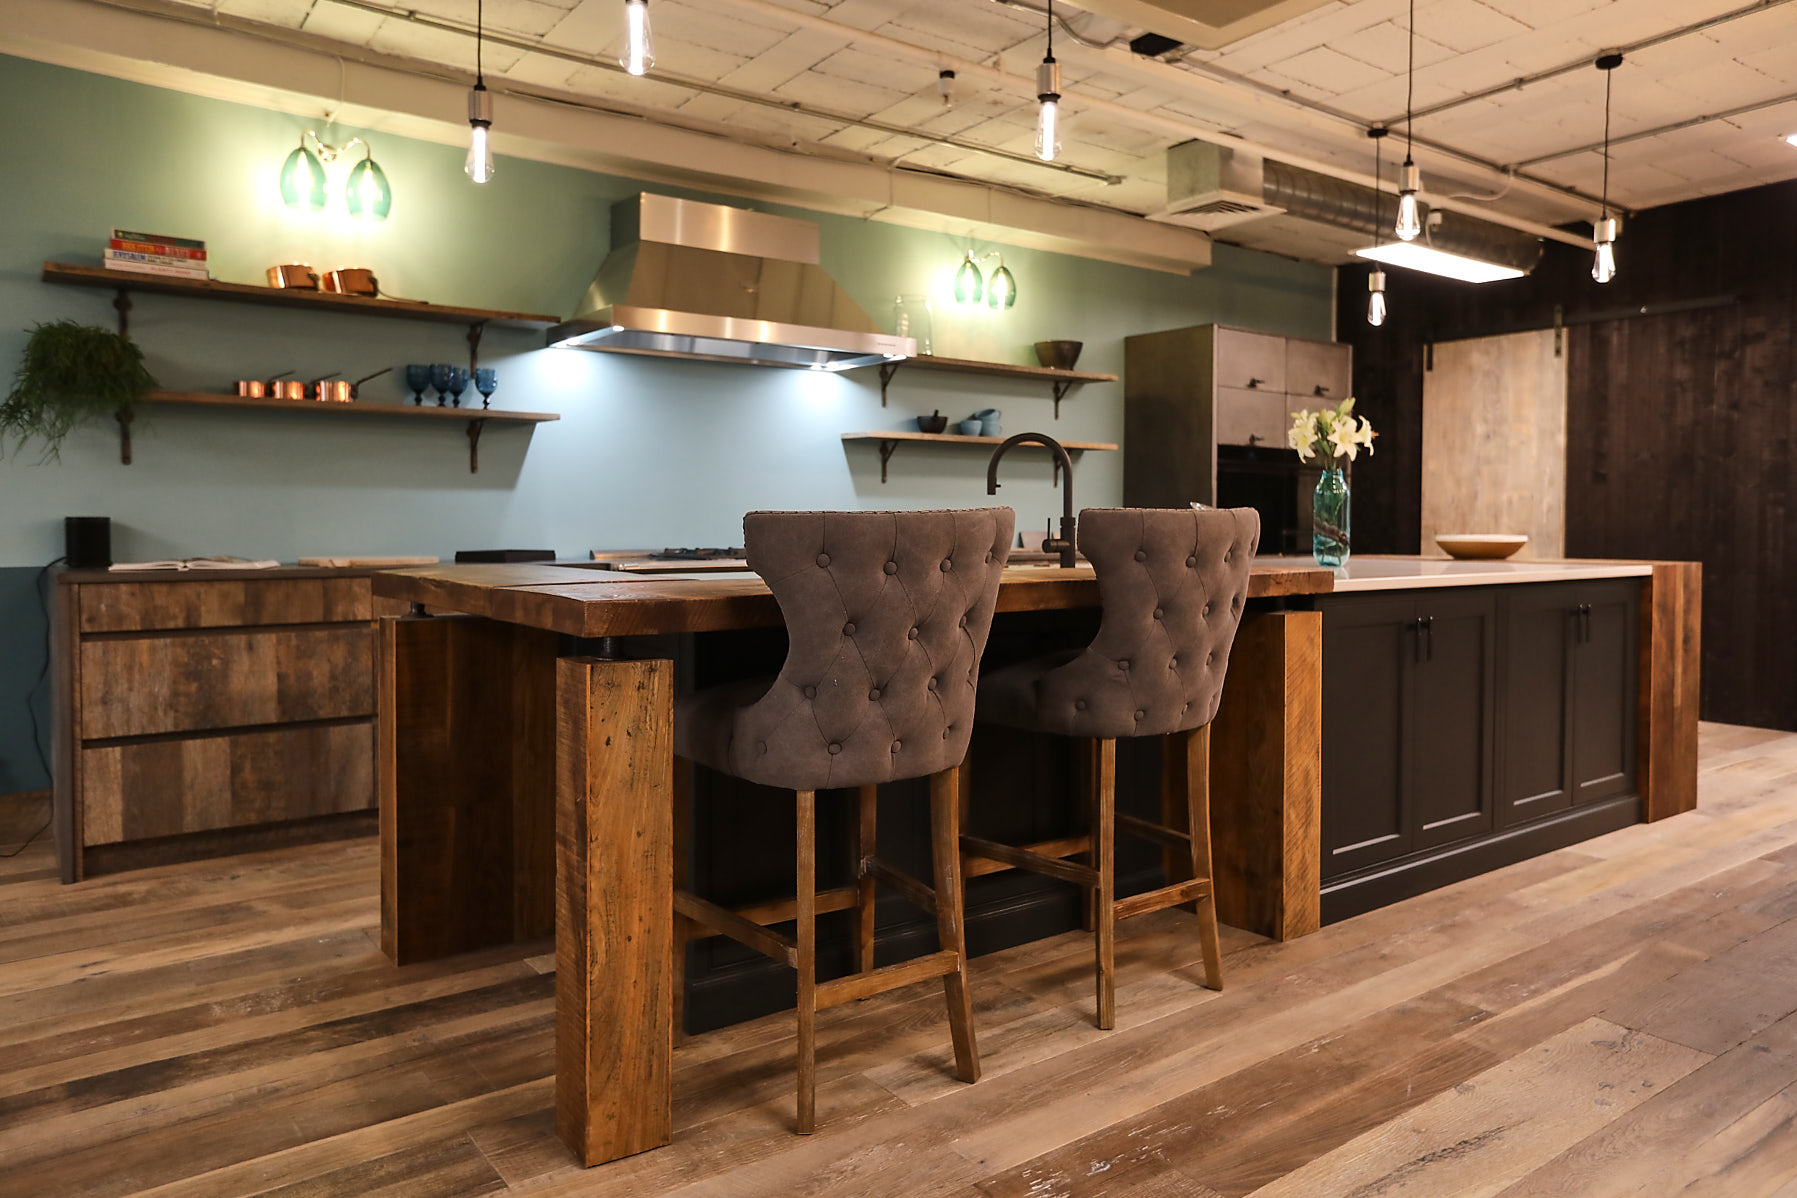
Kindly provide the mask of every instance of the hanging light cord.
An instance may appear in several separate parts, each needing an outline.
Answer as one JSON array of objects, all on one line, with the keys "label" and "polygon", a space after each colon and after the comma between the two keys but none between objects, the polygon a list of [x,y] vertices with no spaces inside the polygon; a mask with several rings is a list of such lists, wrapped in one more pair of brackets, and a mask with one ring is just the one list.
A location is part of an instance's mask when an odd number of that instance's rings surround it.
[{"label": "hanging light cord", "polygon": [[1382,243],[1381,239],[1383,215],[1382,166],[1382,152],[1383,136],[1375,136],[1375,212],[1374,217],[1375,249],[1379,248]]},{"label": "hanging light cord", "polygon": [[484,0],[477,0],[477,86],[484,86],[483,52],[484,42]]},{"label": "hanging light cord", "polygon": [[1406,118],[1407,146],[1406,163],[1413,161],[1414,136],[1413,124],[1414,100],[1414,43],[1415,21],[1415,0],[1410,0],[1409,10]]},{"label": "hanging light cord", "polygon": [[1603,163],[1602,202],[1602,219],[1608,219],[1607,200],[1608,174],[1610,162],[1611,105],[1611,90],[1613,82],[1614,69],[1605,70],[1606,88]]},{"label": "hanging light cord", "polygon": [[1054,22],[1053,5],[1053,0],[1048,0],[1047,7],[1047,27],[1046,60],[1053,61],[1052,47]]}]

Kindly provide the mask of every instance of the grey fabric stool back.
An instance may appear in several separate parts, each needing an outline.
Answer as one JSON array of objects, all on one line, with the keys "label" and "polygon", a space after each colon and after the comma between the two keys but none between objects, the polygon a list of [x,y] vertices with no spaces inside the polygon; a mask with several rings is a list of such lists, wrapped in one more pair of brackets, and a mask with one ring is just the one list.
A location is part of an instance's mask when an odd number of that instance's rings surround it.
[{"label": "grey fabric stool back", "polygon": [[978,717],[991,722],[1074,737],[1112,738],[1180,732],[1205,725],[1215,718],[1231,647],[1246,601],[1249,569],[1258,545],[1259,519],[1254,509],[1085,509],[1079,516],[1079,548],[1097,573],[1102,609],[1101,626],[1089,646],[1060,660],[1043,660],[995,672],[982,693]]},{"label": "grey fabric stool back", "polygon": [[782,609],[791,645],[783,669],[764,695],[743,706],[741,692],[704,697],[686,706],[676,728],[677,753],[749,781],[796,790],[854,787],[935,774],[964,760],[971,735],[978,670],[1013,537],[1015,514],[1008,508],[910,512],[754,512],[744,519],[748,564],[765,579]]},{"label": "grey fabric stool back", "polygon": [[[935,976],[943,977],[958,1076],[970,1083],[980,1076],[967,978],[959,852],[959,766],[968,753],[980,664],[1015,529],[1011,508],[910,512],[755,512],[744,518],[748,563],[768,583],[786,623],[790,646],[779,676],[701,691],[676,703],[675,753],[736,777],[793,791],[798,812],[794,902],[730,911],[685,890],[684,836],[677,831],[675,960],[683,961],[685,940],[723,933],[798,970],[797,1130],[814,1128],[816,1010]],[[854,915],[857,973],[821,983],[816,980],[815,791],[846,788],[857,791]],[[934,885],[925,885],[875,856],[877,785],[929,777]],[[939,950],[898,967],[874,971],[875,881],[884,881],[937,916]],[[686,768],[676,764],[676,827],[684,827]],[[764,925],[794,918],[794,936],[782,936]]]},{"label": "grey fabric stool back", "polygon": [[[1260,523],[1255,510],[1088,509],[1079,516],[1079,548],[1095,568],[1102,609],[1100,628],[1089,645],[990,671],[978,695],[978,719],[1035,732],[1081,738],[1089,743],[1090,834],[1030,849],[963,835],[963,853],[985,873],[995,868],[1019,868],[1075,882],[1089,891],[1091,923],[1096,933],[1098,1027],[1114,1027],[1114,930],[1117,919],[1195,901],[1208,987],[1220,990],[1222,982],[1209,841],[1209,725],[1218,713],[1231,646],[1244,612]],[[1163,736],[1163,820],[1159,825],[1115,811],[1115,739],[1147,735]],[[1169,848],[1166,887],[1118,900],[1114,893],[1115,832],[1121,828]],[[1088,859],[1078,864],[1061,859],[1077,853]]]}]

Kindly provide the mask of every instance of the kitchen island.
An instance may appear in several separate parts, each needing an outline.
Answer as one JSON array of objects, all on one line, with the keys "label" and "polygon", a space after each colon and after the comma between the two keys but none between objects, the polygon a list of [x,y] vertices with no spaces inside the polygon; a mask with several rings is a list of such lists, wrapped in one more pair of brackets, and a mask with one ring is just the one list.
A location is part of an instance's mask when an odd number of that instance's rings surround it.
[{"label": "kitchen island", "polygon": [[[667,1143],[671,1133],[673,859],[691,846],[700,889],[755,903],[764,923],[790,918],[791,904],[762,889],[786,871],[761,845],[788,842],[790,807],[710,777],[693,789],[714,822],[676,837],[671,725],[675,689],[775,669],[784,651],[777,605],[754,575],[639,577],[556,565],[432,567],[381,574],[375,593],[415,604],[414,615],[383,621],[379,683],[379,781],[383,862],[383,948],[402,962],[555,933],[557,943],[557,1130],[588,1165]],[[1219,915],[1225,922],[1284,939],[1320,926],[1330,800],[1325,779],[1331,604],[1361,601],[1354,587],[1405,569],[1362,558],[1340,579],[1302,559],[1257,561],[1212,740],[1212,806]],[[1411,604],[1410,627],[1429,628],[1418,595],[1519,593],[1539,584],[1628,586],[1638,613],[1632,818],[1665,816],[1695,805],[1696,566],[1678,563],[1603,563],[1601,578],[1572,563],[1529,582],[1506,570],[1443,570],[1436,576],[1481,580],[1431,586],[1420,566],[1393,596]],[[1035,739],[981,728],[970,753],[978,813],[1010,825],[991,832],[1014,843],[1068,836],[1079,805],[1068,781],[1080,772]],[[1089,568],[1022,567],[1006,570],[987,658],[989,665],[1088,637],[1096,621],[1097,584]],[[1024,892],[996,890],[986,945],[1060,929],[1043,900]],[[1119,806],[1157,807],[1161,778],[1183,763],[1162,760],[1158,745],[1119,760]],[[1396,701],[1397,738],[1413,742],[1417,684],[1396,696],[1349,693],[1346,706],[1371,712]],[[1433,649],[1425,632],[1396,633],[1448,661],[1458,630],[1442,615]],[[846,909],[851,889],[820,893],[820,911]],[[974,884],[1016,885],[1003,877],[970,882],[969,935],[978,932]],[[1333,673],[1352,686],[1361,667],[1351,657]],[[1611,645],[1608,617],[1592,617]]]}]

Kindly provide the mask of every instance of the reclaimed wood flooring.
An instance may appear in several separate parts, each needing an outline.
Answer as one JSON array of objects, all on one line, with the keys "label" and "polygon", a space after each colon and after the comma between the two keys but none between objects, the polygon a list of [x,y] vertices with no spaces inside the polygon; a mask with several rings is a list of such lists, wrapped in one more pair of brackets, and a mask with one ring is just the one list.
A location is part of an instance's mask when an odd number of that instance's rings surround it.
[{"label": "reclaimed wood flooring", "polygon": [[977,959],[971,976],[985,1077],[973,1087],[955,1081],[939,983],[930,982],[819,1014],[818,1134],[793,1136],[792,1018],[780,1015],[695,1037],[675,1054],[675,1145],[587,1171],[555,1140],[552,1084],[553,954],[547,941],[395,969],[379,952],[376,844],[348,841],[140,871],[60,887],[47,842],[0,862],[0,1194],[41,1198],[460,1195],[997,1198],[1328,1196],[1797,1196],[1797,735],[1704,725],[1699,811],[1626,830],[1278,944],[1225,928],[1225,991],[1206,991],[1192,916],[1174,910],[1128,922],[1117,935],[1117,1031],[1093,1028],[1090,941],[1074,933]]}]

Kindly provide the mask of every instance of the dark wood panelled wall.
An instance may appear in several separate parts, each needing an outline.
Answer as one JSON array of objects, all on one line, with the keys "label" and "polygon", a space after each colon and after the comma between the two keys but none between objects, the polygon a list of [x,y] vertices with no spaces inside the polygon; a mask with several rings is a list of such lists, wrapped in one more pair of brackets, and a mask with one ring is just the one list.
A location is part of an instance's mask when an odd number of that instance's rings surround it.
[{"label": "dark wood panelled wall", "polygon": [[1727,722],[1797,730],[1797,530],[1790,521],[1797,492],[1797,181],[1649,210],[1626,220],[1618,246],[1619,276],[1601,288],[1589,278],[1590,254],[1549,242],[1540,266],[1526,279],[1471,287],[1394,269],[1388,272],[1391,316],[1380,330],[1365,324],[1366,270],[1350,266],[1339,271],[1339,338],[1354,345],[1355,394],[1380,433],[1377,456],[1354,471],[1356,549],[1365,552],[1419,552],[1422,392],[1429,344],[1564,324],[1569,368],[1566,550],[1569,556],[1691,559],[1703,562],[1702,717]]}]

